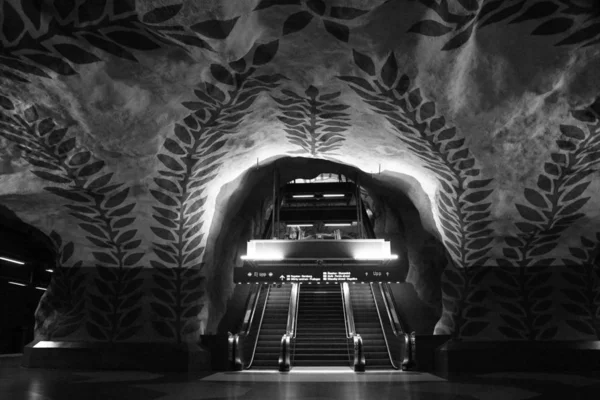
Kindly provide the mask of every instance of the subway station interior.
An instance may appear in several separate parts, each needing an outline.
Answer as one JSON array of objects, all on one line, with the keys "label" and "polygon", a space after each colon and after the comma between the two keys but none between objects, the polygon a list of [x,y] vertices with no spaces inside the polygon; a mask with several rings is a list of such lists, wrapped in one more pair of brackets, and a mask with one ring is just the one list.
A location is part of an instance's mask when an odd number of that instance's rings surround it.
[{"label": "subway station interior", "polygon": [[0,399],[353,399],[388,398],[460,400],[597,399],[600,392],[600,206],[600,71],[600,3],[594,0],[0,0]]}]

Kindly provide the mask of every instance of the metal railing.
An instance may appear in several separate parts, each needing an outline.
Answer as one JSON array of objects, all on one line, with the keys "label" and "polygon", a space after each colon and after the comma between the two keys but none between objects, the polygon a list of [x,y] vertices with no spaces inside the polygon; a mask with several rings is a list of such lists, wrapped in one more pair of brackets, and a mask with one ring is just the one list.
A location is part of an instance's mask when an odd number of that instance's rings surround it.
[{"label": "metal railing", "polygon": [[402,343],[401,366],[402,370],[412,370],[415,366],[415,333],[408,334],[400,319],[397,314],[393,297],[389,285],[379,281],[378,285],[386,310],[392,331],[396,339]]},{"label": "metal railing", "polygon": [[292,286],[288,311],[288,316],[286,332],[282,335],[280,355],[278,363],[280,371],[289,371],[291,366],[291,356],[293,351],[292,347],[296,336],[297,318],[300,287],[299,283],[294,283]]},{"label": "metal railing", "polygon": [[[229,346],[229,359],[233,370],[240,370],[249,368],[252,364],[262,322],[270,291],[270,286],[259,285],[258,290],[249,297],[248,304],[241,329],[238,334],[229,334],[228,342]],[[264,303],[261,310],[257,310],[262,291],[266,291]],[[260,320],[256,329],[252,329],[255,324],[255,318],[257,315],[257,311],[260,313]],[[247,354],[250,347],[252,350],[251,355]],[[251,360],[247,363],[244,361],[249,358]],[[254,338],[254,343],[251,342]]]},{"label": "metal railing", "polygon": [[364,371],[366,362],[365,361],[364,351],[362,339],[360,335],[356,333],[353,312],[351,304],[348,283],[342,283],[342,297],[346,326],[346,332],[348,341],[352,344],[353,352],[353,367],[355,371]]},{"label": "metal railing", "polygon": [[[383,335],[388,354],[391,364],[394,369],[399,369],[399,367],[396,363],[394,359],[394,353],[391,348],[388,339],[386,329],[383,322],[379,308],[377,296],[376,296],[373,283],[370,283],[369,285],[374,302],[377,314],[379,320]],[[390,314],[390,312],[387,304],[386,304],[384,299],[385,308],[386,308],[388,317]],[[381,289],[381,287],[378,288]]]}]

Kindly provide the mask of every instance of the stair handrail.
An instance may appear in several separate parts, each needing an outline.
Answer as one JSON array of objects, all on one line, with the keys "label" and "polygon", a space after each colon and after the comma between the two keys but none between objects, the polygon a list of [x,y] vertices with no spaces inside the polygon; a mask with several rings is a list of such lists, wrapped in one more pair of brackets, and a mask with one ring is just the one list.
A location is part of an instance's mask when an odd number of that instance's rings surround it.
[{"label": "stair handrail", "polygon": [[252,356],[249,363],[245,366],[243,367],[246,369],[250,368],[253,362],[257,345],[259,337],[260,329],[261,329],[263,320],[270,293],[271,287],[269,286],[271,285],[267,286],[267,291],[263,307],[260,318],[260,321],[257,330],[257,334],[255,339],[253,348],[252,352]]},{"label": "stair handrail", "polygon": [[288,317],[286,331],[283,335],[281,341],[281,347],[279,361],[279,371],[289,371],[291,366],[291,344],[296,335],[297,315],[299,291],[299,283],[293,283],[290,298],[288,310]]},{"label": "stair handrail", "polygon": [[350,297],[349,286],[347,282],[342,283],[342,297],[346,326],[347,339],[352,340],[354,357],[353,364],[354,371],[365,371],[365,360],[363,342],[361,336],[356,332],[352,307]]},{"label": "stair handrail", "polygon": [[[394,357],[392,356],[392,352],[389,345],[383,322],[379,308],[372,281],[369,285],[376,309],[377,314],[386,346],[391,364],[394,369],[399,369],[399,368],[394,361]],[[387,309],[387,305],[384,298],[384,304]],[[389,309],[388,314],[389,316]],[[383,299],[383,294],[382,297]]]},{"label": "stair handrail", "polygon": [[262,289],[262,285],[257,285],[258,287],[250,296],[248,300],[248,304],[240,333],[246,335],[251,332],[250,331],[254,317],[260,293]]},{"label": "stair handrail", "polygon": [[389,285],[379,282],[380,290],[383,296],[390,323],[392,327],[394,334],[399,337],[404,336],[406,332],[402,323],[397,313],[393,299],[389,290]]},{"label": "stair handrail", "polygon": [[229,360],[234,370],[239,370],[243,369],[243,362],[242,347],[243,339],[249,335],[262,288],[262,285],[257,285],[257,288],[252,291],[246,303],[244,318],[240,331],[236,334],[228,333]]},{"label": "stair handrail", "polygon": [[404,352],[403,360],[401,365],[403,370],[410,370],[414,368],[415,364],[414,358],[415,354],[414,348],[415,344],[414,334],[408,334],[399,317],[398,317],[392,295],[390,291],[389,285],[379,282],[380,289],[383,297],[384,303],[386,307],[394,335],[403,342]]}]

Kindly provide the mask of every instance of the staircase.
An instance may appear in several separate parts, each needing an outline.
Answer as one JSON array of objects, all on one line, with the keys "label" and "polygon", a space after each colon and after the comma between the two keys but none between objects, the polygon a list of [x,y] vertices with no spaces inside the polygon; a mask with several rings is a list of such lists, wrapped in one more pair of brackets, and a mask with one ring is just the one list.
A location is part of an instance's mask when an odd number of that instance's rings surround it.
[{"label": "staircase", "polygon": [[362,337],[366,366],[367,369],[391,369],[392,367],[382,329],[373,296],[372,290],[370,284],[354,284],[349,286],[356,332]]},{"label": "staircase", "polygon": [[291,284],[285,284],[280,287],[271,286],[261,326],[260,327],[258,340],[251,368],[262,369],[277,369],[278,367],[282,336],[286,332],[289,304],[292,286]]},{"label": "staircase", "polygon": [[302,284],[300,287],[299,304],[295,348],[292,360],[292,366],[350,366],[341,290],[340,285],[314,285]]}]

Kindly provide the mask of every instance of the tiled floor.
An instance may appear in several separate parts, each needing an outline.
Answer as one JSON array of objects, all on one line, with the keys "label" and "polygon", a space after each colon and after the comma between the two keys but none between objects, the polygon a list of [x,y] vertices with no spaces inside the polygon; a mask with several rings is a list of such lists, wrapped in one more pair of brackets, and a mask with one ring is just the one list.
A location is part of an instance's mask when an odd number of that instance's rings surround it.
[{"label": "tiled floor", "polygon": [[128,400],[147,399],[154,400],[265,399],[293,399],[316,400],[336,399],[351,400],[357,399],[458,400],[512,400],[539,399],[594,400],[600,398],[600,373],[564,374],[518,373],[494,373],[459,378],[449,381],[430,374],[389,371],[355,373],[348,369],[296,369],[284,374],[266,371],[224,372],[192,376],[184,374],[164,374],[128,371],[74,371],[31,369],[0,365],[0,400],[56,400],[69,399]]}]

